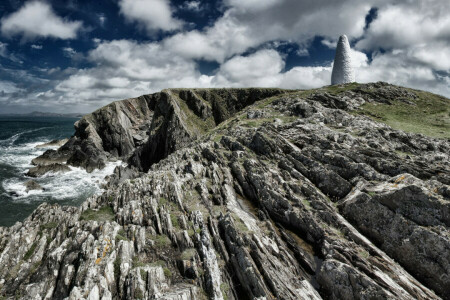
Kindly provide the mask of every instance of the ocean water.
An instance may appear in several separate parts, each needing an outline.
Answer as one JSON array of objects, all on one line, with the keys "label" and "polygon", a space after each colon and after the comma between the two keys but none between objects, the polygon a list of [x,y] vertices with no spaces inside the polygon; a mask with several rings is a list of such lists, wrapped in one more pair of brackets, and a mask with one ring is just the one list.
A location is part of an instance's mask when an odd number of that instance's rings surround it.
[{"label": "ocean water", "polygon": [[[88,173],[83,169],[70,166],[71,171],[63,174],[47,174],[39,178],[30,178],[24,174],[32,167],[31,160],[51,148],[34,148],[38,145],[57,139],[69,138],[74,132],[74,123],[78,120],[74,118],[50,117],[20,117],[0,116],[0,226],[10,226],[18,221],[22,221],[38,206],[44,202],[78,206],[88,197],[101,191],[101,185],[106,175],[112,174],[114,167],[122,162],[111,163],[104,169]],[[35,180],[43,187],[45,191],[31,191],[27,193],[23,183],[31,179]]]}]

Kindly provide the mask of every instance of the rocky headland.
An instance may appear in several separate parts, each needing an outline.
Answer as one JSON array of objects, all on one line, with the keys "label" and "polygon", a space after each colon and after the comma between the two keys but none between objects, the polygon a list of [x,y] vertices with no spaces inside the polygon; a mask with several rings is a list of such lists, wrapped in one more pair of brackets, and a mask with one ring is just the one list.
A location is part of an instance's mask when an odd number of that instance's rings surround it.
[{"label": "rocky headland", "polygon": [[305,91],[270,89],[173,89],[112,103],[84,117],[75,124],[75,135],[57,150],[49,150],[32,162],[37,166],[70,165],[82,167],[89,171],[104,167],[108,161],[123,160],[128,166],[118,167],[110,178],[103,194],[89,198],[79,208],[44,204],[34,211],[26,220],[8,228],[0,227],[0,299],[381,299],[450,299],[450,182],[449,99],[431,94],[382,83],[340,85]]}]

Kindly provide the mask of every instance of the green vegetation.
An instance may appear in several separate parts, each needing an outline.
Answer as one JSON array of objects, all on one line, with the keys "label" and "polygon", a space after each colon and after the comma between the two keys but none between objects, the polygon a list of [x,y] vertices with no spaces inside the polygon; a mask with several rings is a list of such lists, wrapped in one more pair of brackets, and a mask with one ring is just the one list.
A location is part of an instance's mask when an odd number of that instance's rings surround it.
[{"label": "green vegetation", "polygon": [[180,228],[179,222],[177,216],[173,214],[170,215],[172,225],[174,226],[172,227],[179,228]]},{"label": "green vegetation", "polygon": [[95,210],[89,209],[81,213],[80,220],[93,221],[97,221],[101,222],[102,221],[113,221],[115,215],[113,209],[109,206],[105,206]]},{"label": "green vegetation", "polygon": [[197,251],[195,250],[197,249],[191,248],[184,250],[180,256],[180,259],[185,260],[189,260],[196,255]]},{"label": "green vegetation", "polygon": [[120,274],[120,273],[121,258],[120,257],[116,257],[116,258],[114,262],[114,274],[115,278],[119,278]]},{"label": "green vegetation", "polygon": [[361,250],[360,252],[359,250],[359,255],[364,258],[366,259],[370,256],[368,252],[365,250]]},{"label": "green vegetation", "polygon": [[141,279],[145,282],[146,282],[148,278],[148,274],[144,269],[140,269],[140,273]]},{"label": "green vegetation", "polygon": [[150,237],[155,243],[155,247],[159,248],[163,248],[169,246],[171,243],[170,239],[165,235],[155,235]]},{"label": "green vegetation", "polygon": [[132,265],[133,268],[143,267],[147,264],[145,263],[141,261],[140,261],[138,256],[134,256],[133,258]]},{"label": "green vegetation", "polygon": [[54,222],[50,222],[46,224],[40,226],[40,231],[49,230],[53,229],[57,227],[58,227],[58,223]]},{"label": "green vegetation", "polygon": [[444,138],[450,138],[450,100],[438,95],[420,91],[416,91],[410,90],[417,95],[417,99],[389,99],[392,105],[381,103],[366,103],[355,113],[366,115],[377,121],[383,122],[395,129],[413,133],[420,133],[431,137]]},{"label": "green vegetation", "polygon": [[135,288],[134,297],[136,299],[143,299],[144,297],[143,293],[140,288],[136,289]]},{"label": "green vegetation", "polygon": [[311,205],[309,201],[306,199],[302,199],[301,201],[303,205],[304,205],[307,210],[310,210],[311,209]]},{"label": "green vegetation", "polygon": [[172,277],[172,272],[166,267],[163,268],[163,269],[165,277],[170,278]]},{"label": "green vegetation", "polygon": [[30,270],[30,274],[34,274],[38,269],[42,262],[40,261],[36,262],[35,262],[31,268]]},{"label": "green vegetation", "polygon": [[[321,88],[325,90],[330,94],[335,95],[336,95],[346,91],[354,89],[360,86],[360,84],[359,84],[355,82],[351,83],[342,85],[332,85]],[[311,91],[315,91],[317,90],[313,90]]]},{"label": "green vegetation", "polygon": [[370,192],[366,193],[372,197],[376,195],[377,194],[373,191],[368,191]]},{"label": "green vegetation", "polygon": [[115,238],[116,243],[117,243],[122,240],[127,241],[128,239],[127,240],[127,235],[124,229],[122,227],[118,232]]},{"label": "green vegetation", "polygon": [[159,205],[161,205],[161,206],[168,203],[168,200],[164,197],[161,196],[159,199]]},{"label": "green vegetation", "polygon": [[233,213],[231,213],[231,215],[233,218],[235,222],[235,224],[237,228],[240,232],[249,232],[249,230],[247,226],[246,225],[237,214]]},{"label": "green vegetation", "polygon": [[36,243],[38,242],[34,242],[30,248],[25,254],[24,256],[24,260],[28,260],[32,256],[35,251],[38,244]]},{"label": "green vegetation", "polygon": [[[180,108],[186,115],[186,120],[187,124],[192,131],[193,132],[198,132],[199,129],[201,133],[205,133],[216,126],[215,122],[213,117],[212,116],[206,119],[203,119],[195,114],[188,106],[187,103],[176,95]],[[206,104],[208,102],[202,101]]]},{"label": "green vegetation", "polygon": [[155,261],[150,264],[150,266],[155,267],[159,267],[157,266],[164,267],[166,266],[166,262],[162,260],[157,260],[159,261]]},{"label": "green vegetation", "polygon": [[227,293],[228,294],[230,288],[228,284],[226,283],[222,283],[220,286],[221,292],[222,290],[223,297],[225,300],[228,299]]}]

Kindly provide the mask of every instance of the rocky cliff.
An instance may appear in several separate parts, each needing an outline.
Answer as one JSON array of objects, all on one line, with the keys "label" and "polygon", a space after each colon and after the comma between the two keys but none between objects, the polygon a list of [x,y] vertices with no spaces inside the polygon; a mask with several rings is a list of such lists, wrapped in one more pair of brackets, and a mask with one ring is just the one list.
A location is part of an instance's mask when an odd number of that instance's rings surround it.
[{"label": "rocky cliff", "polygon": [[[43,204],[22,223],[0,230],[0,294],[3,298],[46,299],[438,299],[449,299],[450,288],[450,175],[448,127],[448,99],[382,83],[362,85],[353,84],[308,91],[293,91],[250,89],[194,90],[168,90],[155,94],[113,103],[85,117],[77,123],[75,136],[59,150],[39,159],[50,161],[54,158],[90,168],[100,168],[109,158],[129,161],[129,166],[116,173],[117,178],[132,168],[140,171],[121,183],[113,180],[102,195],[88,198],[80,208]],[[410,111],[441,102],[437,115],[445,118],[429,135],[445,136],[436,138],[394,129],[426,120],[428,116],[410,121],[405,113],[392,127],[385,124],[391,122],[395,111],[406,108]]]}]

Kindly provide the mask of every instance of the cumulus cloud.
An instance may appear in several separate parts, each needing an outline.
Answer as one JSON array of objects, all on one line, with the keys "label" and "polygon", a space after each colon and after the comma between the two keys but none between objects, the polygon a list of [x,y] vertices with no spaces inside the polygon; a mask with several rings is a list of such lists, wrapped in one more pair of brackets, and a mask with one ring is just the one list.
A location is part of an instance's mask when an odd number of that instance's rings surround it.
[{"label": "cumulus cloud", "polygon": [[170,2],[167,0],[120,0],[119,3],[120,11],[128,21],[137,23],[145,28],[149,34],[153,34],[154,32],[159,30],[168,31],[172,31],[178,29],[182,26],[182,22],[172,16],[172,10],[170,6]]},{"label": "cumulus cloud", "polygon": [[[215,22],[201,30],[182,31],[183,23],[173,17],[173,12],[167,0],[119,0],[119,7],[126,20],[137,23],[151,35],[159,30],[168,31],[168,36],[159,41],[152,42],[146,41],[117,40],[107,41],[93,38],[93,49],[83,56],[91,67],[51,71],[52,81],[40,90],[16,91],[18,99],[30,99],[41,104],[56,103],[71,106],[75,103],[85,107],[96,108],[111,101],[145,94],[172,87],[243,87],[248,86],[299,89],[315,88],[330,84],[332,64],[330,60],[319,66],[299,66],[286,70],[285,54],[276,51],[278,45],[296,43],[299,47],[298,56],[307,55],[313,37],[320,36],[324,38],[322,44],[333,49],[337,38],[345,32],[357,46],[351,51],[357,82],[387,81],[391,83],[427,90],[450,96],[450,71],[448,23],[449,14],[444,2],[439,5],[433,5],[434,1],[426,1],[429,5],[421,5],[418,0],[399,1],[394,6],[386,0],[361,1],[356,0],[325,1],[269,0],[224,0],[224,13]],[[212,75],[202,75],[199,70],[198,60],[215,61],[220,64]],[[377,18],[367,27],[365,23],[366,14],[376,5],[378,9]],[[411,15],[413,25],[407,17],[399,15],[402,10]],[[198,1],[187,1],[196,9]],[[427,36],[422,39],[412,30]],[[178,9],[189,9],[183,6]],[[380,47],[385,51],[378,51]]]},{"label": "cumulus cloud", "polygon": [[317,35],[332,38],[345,33],[350,37],[356,37],[362,35],[365,25],[365,17],[371,7],[368,2],[356,0],[335,1],[319,0],[309,2],[294,0],[228,0],[224,2],[228,8],[223,15],[211,26],[199,31],[182,32],[167,39],[163,42],[181,56],[194,59],[204,59],[221,63],[236,54],[240,55],[250,48],[256,47],[267,42],[282,40],[286,40],[297,43],[303,47],[308,44],[313,37]]},{"label": "cumulus cloud", "polygon": [[39,50],[43,49],[43,46],[42,45],[32,44],[31,47],[33,49]]},{"label": "cumulus cloud", "polygon": [[423,44],[431,42],[450,42],[450,7],[447,0],[435,0],[431,1],[413,0],[405,2],[386,6],[380,8],[377,13],[377,17],[370,25],[362,40],[357,43],[357,48],[367,50],[377,50],[381,48],[387,50],[405,48],[419,44]]},{"label": "cumulus cloud", "polygon": [[279,83],[277,76],[284,68],[285,64],[282,58],[278,52],[274,50],[262,50],[246,57],[240,56],[236,56],[222,64],[218,73],[213,80],[214,85],[249,86],[277,86]]},{"label": "cumulus cloud", "polygon": [[33,40],[40,37],[47,37],[63,39],[74,39],[77,35],[77,31],[81,29],[82,25],[82,21],[69,21],[57,16],[48,3],[37,1],[31,1],[26,3],[17,11],[1,19],[1,31],[2,35],[9,37],[17,35],[21,35],[24,40]]}]

